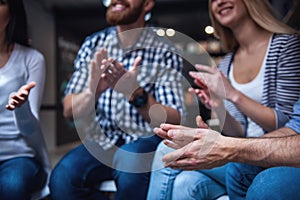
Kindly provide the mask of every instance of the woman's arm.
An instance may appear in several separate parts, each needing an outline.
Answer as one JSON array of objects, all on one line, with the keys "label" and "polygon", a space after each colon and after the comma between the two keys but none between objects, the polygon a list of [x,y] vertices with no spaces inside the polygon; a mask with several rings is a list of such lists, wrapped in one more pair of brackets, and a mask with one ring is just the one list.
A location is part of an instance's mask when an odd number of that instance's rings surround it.
[{"label": "woman's arm", "polygon": [[[39,123],[39,111],[43,95],[45,79],[45,62],[44,58],[41,54],[37,52],[33,52],[31,56],[32,56],[31,62],[27,63],[28,67],[28,73],[27,86],[21,87],[18,93],[22,93],[25,91],[27,91],[28,100],[26,96],[27,101],[23,102],[17,107],[12,111],[14,115],[16,124],[21,133],[26,135],[31,134],[36,131],[41,132],[41,129]],[[34,88],[30,87],[33,81],[35,83]]]}]

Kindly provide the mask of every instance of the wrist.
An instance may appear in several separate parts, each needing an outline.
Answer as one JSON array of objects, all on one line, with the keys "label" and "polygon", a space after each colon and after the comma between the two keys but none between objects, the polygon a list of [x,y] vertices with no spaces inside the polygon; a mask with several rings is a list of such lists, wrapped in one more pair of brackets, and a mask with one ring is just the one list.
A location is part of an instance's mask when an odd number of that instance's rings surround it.
[{"label": "wrist", "polygon": [[146,106],[148,103],[148,94],[143,88],[139,87],[139,88],[135,90],[133,94],[129,97],[129,103],[137,108],[141,108]]},{"label": "wrist", "polygon": [[237,162],[239,159],[239,145],[237,145],[238,143],[237,138],[229,137],[225,136],[224,135],[222,139],[223,147],[223,152],[225,152],[226,156],[227,162]]},{"label": "wrist", "polygon": [[227,101],[228,100],[233,103],[235,104],[235,103],[239,102],[240,96],[240,92],[237,90],[232,91],[227,97]]}]

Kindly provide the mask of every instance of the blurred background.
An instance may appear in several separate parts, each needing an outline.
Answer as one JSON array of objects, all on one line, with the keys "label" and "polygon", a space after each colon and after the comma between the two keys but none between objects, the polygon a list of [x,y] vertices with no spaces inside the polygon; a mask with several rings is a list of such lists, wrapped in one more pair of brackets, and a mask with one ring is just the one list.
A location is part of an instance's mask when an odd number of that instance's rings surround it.
[{"label": "blurred background", "polygon": [[[73,62],[79,48],[85,37],[94,32],[102,29],[108,26],[105,20],[105,13],[106,7],[103,5],[101,0],[24,0],[27,11],[31,41],[32,46],[42,52],[46,58],[47,66],[47,74],[46,87],[40,116],[43,130],[50,153],[55,152],[59,149],[69,148],[73,144],[78,142],[78,137],[73,123],[63,118],[62,113],[62,106],[61,102],[64,89],[73,69]],[[192,58],[200,58],[205,52],[199,46],[203,47],[217,64],[219,59],[225,54],[221,50],[219,42],[212,36],[208,12],[208,0],[156,0],[156,4],[150,20],[155,25],[173,31],[186,35],[190,40],[185,44],[177,44],[186,54]],[[300,29],[299,0],[270,0],[276,11],[278,17],[286,23],[299,30]],[[186,99],[188,104],[193,108],[195,100],[187,95]],[[190,109],[190,111],[197,111],[197,109]],[[173,35],[167,35],[169,38]]]}]

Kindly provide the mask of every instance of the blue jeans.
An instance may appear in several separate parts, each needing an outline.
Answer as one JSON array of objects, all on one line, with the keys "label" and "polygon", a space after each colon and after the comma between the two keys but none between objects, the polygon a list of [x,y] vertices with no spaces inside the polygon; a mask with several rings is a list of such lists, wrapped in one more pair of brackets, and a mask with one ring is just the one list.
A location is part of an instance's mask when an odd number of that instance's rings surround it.
[{"label": "blue jeans", "polygon": [[187,171],[178,170],[174,170],[170,168],[163,168],[162,157],[167,153],[174,150],[170,148],[161,143],[158,147],[153,162],[153,170],[151,176],[149,189],[147,199],[150,200],[167,200],[198,199],[215,199],[225,194],[226,194],[225,180],[226,168],[226,164],[225,166],[207,170]]},{"label": "blue jeans", "polygon": [[261,200],[270,199],[275,200],[300,199],[300,168],[284,167],[275,167],[266,169],[259,167],[251,165],[236,163],[231,163],[228,167],[226,176],[227,184],[227,188],[230,199],[237,200],[242,199],[257,200]]},{"label": "blue jeans", "polygon": [[20,158],[15,158],[0,162],[0,199],[19,200],[21,199],[28,200],[31,198],[31,194],[40,189],[42,189],[47,178],[46,172],[44,171],[42,166],[33,158],[25,157],[18,157]]},{"label": "blue jeans", "polygon": [[[50,186],[51,196],[53,200],[63,200],[68,199],[77,200],[81,199],[88,200],[96,199],[99,200],[108,198],[98,190],[97,186],[103,181],[111,179],[115,179],[117,187],[117,191],[115,195],[115,199],[125,200],[124,199],[140,200],[146,198],[148,184],[150,177],[150,172],[153,156],[151,157],[161,139],[156,136],[145,138],[140,138],[135,142],[119,146],[121,148],[104,151],[98,144],[92,143],[81,145],[69,152],[56,166],[52,173],[50,180]],[[89,151],[93,148],[93,152]],[[101,155],[105,154],[105,158]]]}]

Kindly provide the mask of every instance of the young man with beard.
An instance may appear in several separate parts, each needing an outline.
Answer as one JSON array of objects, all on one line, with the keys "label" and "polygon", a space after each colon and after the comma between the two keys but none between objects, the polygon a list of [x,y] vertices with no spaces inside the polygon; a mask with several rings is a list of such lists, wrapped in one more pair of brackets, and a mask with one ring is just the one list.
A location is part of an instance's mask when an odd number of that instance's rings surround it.
[{"label": "young man with beard", "polygon": [[182,61],[172,45],[167,43],[157,36],[154,29],[146,26],[145,16],[154,6],[154,0],[112,0],[107,12],[107,21],[113,26],[87,37],[78,53],[75,63],[75,71],[66,89],[63,102],[64,108],[64,116],[73,120],[81,127],[76,130],[83,134],[84,143],[69,152],[56,166],[52,173],[50,183],[51,196],[53,200],[62,199],[107,199],[97,188],[101,182],[111,179],[115,179],[117,187],[115,199],[134,199],[141,200],[146,198],[152,159],[157,146],[161,139],[153,133],[153,127],[165,122],[179,124],[184,108],[181,80]]}]

